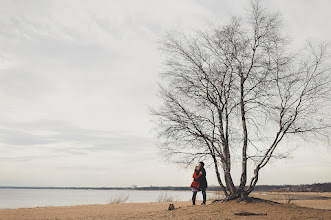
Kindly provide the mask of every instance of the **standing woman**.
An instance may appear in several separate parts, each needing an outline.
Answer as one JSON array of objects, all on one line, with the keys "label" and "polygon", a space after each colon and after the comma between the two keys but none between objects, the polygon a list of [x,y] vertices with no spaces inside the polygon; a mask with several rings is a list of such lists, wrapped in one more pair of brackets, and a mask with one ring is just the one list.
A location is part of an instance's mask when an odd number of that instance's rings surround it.
[{"label": "standing woman", "polygon": [[195,170],[193,174],[193,178],[194,180],[191,185],[193,194],[192,198],[192,202],[194,206],[195,205],[196,197],[198,191],[200,191],[200,183],[199,179],[203,174],[200,170],[199,166],[196,166]]},{"label": "standing woman", "polygon": [[199,169],[202,174],[199,178],[200,186],[201,192],[202,190],[203,199],[203,203],[200,205],[205,205],[206,203],[206,190],[208,186],[206,178],[206,172],[204,168],[204,162],[199,162],[199,166],[198,164]]}]

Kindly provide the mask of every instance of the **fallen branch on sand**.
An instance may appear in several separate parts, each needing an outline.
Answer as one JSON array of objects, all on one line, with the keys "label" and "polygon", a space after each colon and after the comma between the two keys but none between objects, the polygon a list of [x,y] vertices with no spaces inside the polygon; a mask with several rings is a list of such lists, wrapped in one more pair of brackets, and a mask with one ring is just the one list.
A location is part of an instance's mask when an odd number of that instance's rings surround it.
[{"label": "fallen branch on sand", "polygon": [[242,216],[246,216],[261,215],[267,215],[267,213],[256,213],[244,211],[240,211],[242,212],[234,213],[234,215]]}]

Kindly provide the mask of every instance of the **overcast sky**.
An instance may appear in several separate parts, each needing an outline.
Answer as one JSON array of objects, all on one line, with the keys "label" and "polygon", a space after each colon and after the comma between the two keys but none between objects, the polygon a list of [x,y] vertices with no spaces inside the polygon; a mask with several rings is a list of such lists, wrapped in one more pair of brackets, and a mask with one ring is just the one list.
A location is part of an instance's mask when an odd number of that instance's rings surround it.
[{"label": "overcast sky", "polygon": [[[244,14],[249,5],[249,0],[111,0],[97,1],[73,0],[0,0],[0,160],[0,186],[148,186],[152,185],[169,186],[190,186],[193,167],[184,169],[164,161],[157,151],[152,119],[147,106],[157,106],[160,102],[157,97],[157,81],[161,80],[159,74],[162,67],[162,57],[158,49],[157,42],[168,29],[179,28],[184,31],[203,29],[210,25],[226,23],[232,15]],[[262,4],[270,10],[282,12],[284,31],[292,37],[293,43],[297,46],[303,46],[306,39],[310,38],[330,41],[331,2],[327,0],[261,0]],[[293,184],[331,181],[330,169],[331,165],[330,155],[331,151],[327,146],[303,146],[293,154],[291,159],[274,162],[262,170],[259,184]],[[210,185],[217,185],[213,168],[209,167],[207,177]],[[237,175],[240,165],[235,163],[234,171]]]}]

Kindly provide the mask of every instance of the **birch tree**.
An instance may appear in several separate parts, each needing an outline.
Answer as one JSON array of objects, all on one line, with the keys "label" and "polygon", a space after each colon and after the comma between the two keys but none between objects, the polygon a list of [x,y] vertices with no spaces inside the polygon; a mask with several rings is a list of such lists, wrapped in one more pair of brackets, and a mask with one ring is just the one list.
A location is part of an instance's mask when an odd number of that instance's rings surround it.
[{"label": "birch tree", "polygon": [[[169,32],[161,41],[161,49],[165,57],[165,65],[162,73],[163,81],[160,85],[160,97],[163,104],[152,112],[156,118],[161,151],[169,158],[187,165],[200,160],[209,160],[215,169],[215,174],[227,200],[239,198],[247,199],[259,180],[260,170],[265,167],[272,158],[281,158],[287,155],[276,154],[277,148],[285,139],[288,144],[303,137],[322,138],[330,125],[328,110],[330,106],[330,68],[328,64],[327,45],[308,43],[304,49],[291,53],[290,41],[282,33],[280,16],[276,13],[271,13],[261,7],[259,2],[252,2],[249,15],[244,18],[234,17],[229,24],[190,35],[177,31]],[[232,163],[239,160],[241,167],[240,184],[235,187],[234,178],[231,172]],[[248,162],[252,164],[253,169],[249,171]],[[248,171],[253,176],[248,179]]]}]

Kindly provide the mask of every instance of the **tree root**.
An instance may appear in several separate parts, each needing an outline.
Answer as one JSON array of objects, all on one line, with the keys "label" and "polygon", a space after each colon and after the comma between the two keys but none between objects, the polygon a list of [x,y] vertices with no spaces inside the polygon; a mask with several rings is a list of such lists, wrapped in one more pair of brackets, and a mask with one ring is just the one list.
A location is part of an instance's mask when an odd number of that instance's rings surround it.
[{"label": "tree root", "polygon": [[280,203],[269,200],[262,199],[253,197],[242,197],[244,198],[240,198],[236,201],[239,203],[246,203],[244,204],[253,203],[261,203],[276,204],[280,204]]},{"label": "tree root", "polygon": [[276,204],[280,204],[280,203],[269,200],[259,199],[261,198],[249,197],[245,197],[233,196],[235,197],[230,197],[220,200],[214,200],[211,202],[212,204],[217,203],[230,202],[228,201],[236,200],[236,202],[245,204],[252,203],[261,203]]}]

